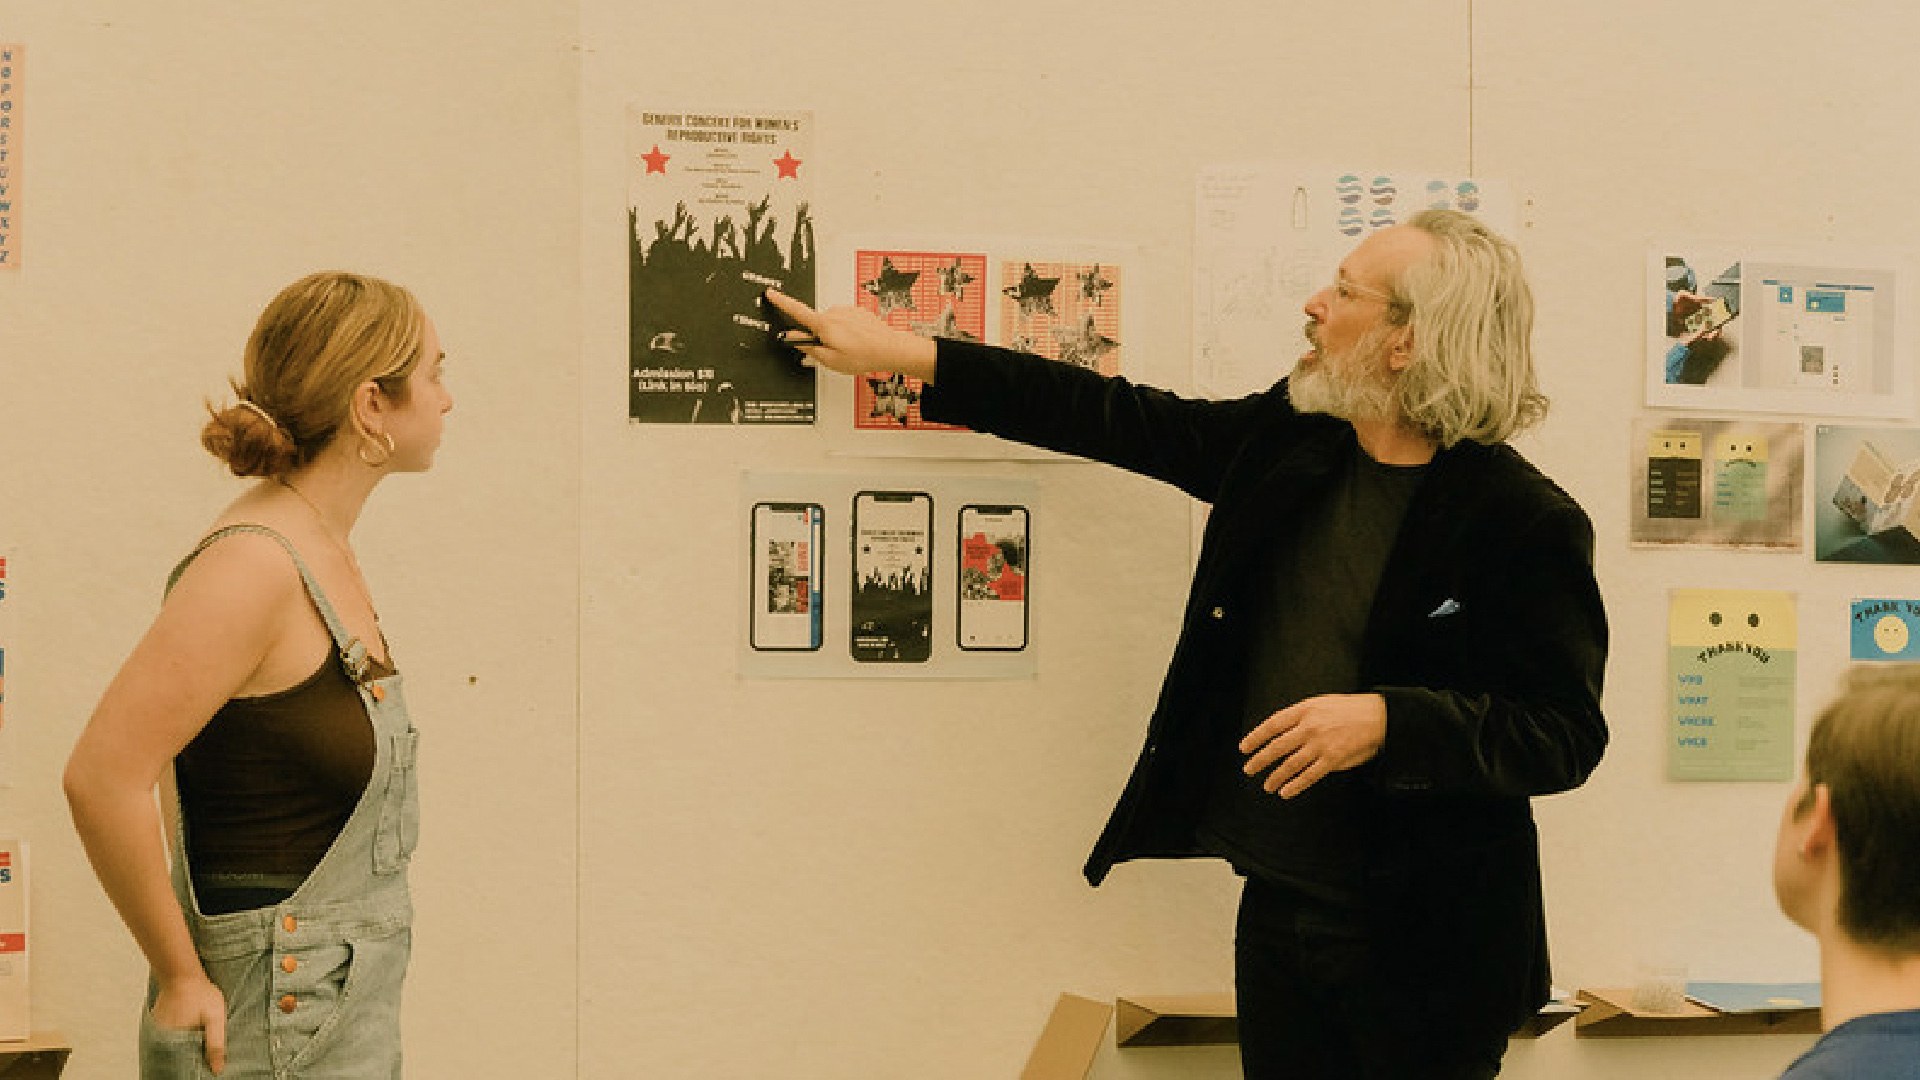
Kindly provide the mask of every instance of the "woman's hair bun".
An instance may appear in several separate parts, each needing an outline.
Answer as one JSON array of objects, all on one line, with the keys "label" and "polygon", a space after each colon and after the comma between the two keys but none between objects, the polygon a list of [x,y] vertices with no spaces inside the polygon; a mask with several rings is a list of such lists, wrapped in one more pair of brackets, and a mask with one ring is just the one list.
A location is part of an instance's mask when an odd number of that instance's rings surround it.
[{"label": "woman's hair bun", "polygon": [[297,448],[287,431],[264,410],[243,398],[240,403],[221,408],[208,404],[209,419],[202,431],[201,444],[239,477],[280,477],[289,472],[297,460]]}]

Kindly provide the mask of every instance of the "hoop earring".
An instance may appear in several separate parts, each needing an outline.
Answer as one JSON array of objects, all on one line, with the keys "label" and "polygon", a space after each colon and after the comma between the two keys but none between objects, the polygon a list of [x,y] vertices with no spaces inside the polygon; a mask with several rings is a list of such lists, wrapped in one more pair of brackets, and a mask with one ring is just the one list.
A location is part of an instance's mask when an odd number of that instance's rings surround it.
[{"label": "hoop earring", "polygon": [[[370,467],[379,468],[389,462],[395,450],[395,443],[390,433],[382,432],[378,435],[379,442],[375,442],[375,436],[363,435],[364,440],[359,446],[357,452],[361,461]],[[368,452],[369,446],[381,446],[380,456],[376,459],[370,456]]]}]

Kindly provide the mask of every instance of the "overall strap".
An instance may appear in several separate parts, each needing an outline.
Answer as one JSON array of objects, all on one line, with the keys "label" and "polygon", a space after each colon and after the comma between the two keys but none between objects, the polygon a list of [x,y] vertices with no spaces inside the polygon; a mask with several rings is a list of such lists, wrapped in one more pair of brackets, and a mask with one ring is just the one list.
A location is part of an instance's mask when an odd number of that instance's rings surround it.
[{"label": "overall strap", "polygon": [[292,543],[280,533],[266,526],[252,523],[243,523],[226,526],[207,535],[177,564],[168,577],[166,588],[168,594],[191,562],[216,542],[230,535],[250,532],[267,536],[279,543],[289,555],[317,612],[321,617],[350,672],[359,672],[367,665],[369,653],[364,644],[347,632],[340,622],[333,607]]}]

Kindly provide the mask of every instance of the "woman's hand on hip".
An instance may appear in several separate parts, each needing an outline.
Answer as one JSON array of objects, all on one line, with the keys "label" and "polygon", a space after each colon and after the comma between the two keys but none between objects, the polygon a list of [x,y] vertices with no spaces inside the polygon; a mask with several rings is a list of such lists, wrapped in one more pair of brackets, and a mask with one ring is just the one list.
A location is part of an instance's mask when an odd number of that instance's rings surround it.
[{"label": "woman's hand on hip", "polygon": [[217,1075],[224,1071],[226,1052],[225,1024],[226,1006],[224,996],[217,986],[204,976],[161,986],[152,1009],[152,1022],[156,1027],[176,1031],[203,1030],[207,1062],[210,1070]]}]

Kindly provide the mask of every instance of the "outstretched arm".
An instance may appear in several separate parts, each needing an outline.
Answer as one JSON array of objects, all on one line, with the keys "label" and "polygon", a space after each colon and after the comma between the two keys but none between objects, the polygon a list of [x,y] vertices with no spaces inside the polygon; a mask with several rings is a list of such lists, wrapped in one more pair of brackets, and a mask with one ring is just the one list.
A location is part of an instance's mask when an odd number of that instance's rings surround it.
[{"label": "outstretched arm", "polygon": [[797,349],[808,362],[848,376],[875,371],[898,372],[931,384],[936,376],[936,347],[933,340],[893,328],[872,313],[857,307],[839,307],[817,310],[776,290],[768,290],[763,300],[797,327],[782,332],[781,340]]},{"label": "outstretched arm", "polygon": [[1222,474],[1244,440],[1256,415],[1281,418],[1262,394],[1234,401],[1197,400],[1035,356],[983,345],[927,339],[895,329],[864,309],[842,307],[819,311],[772,290],[766,301],[795,328],[783,331],[780,339],[798,349],[808,362],[848,376],[871,371],[895,371],[920,380],[930,388],[921,405],[928,419],[962,424],[988,434],[1108,463],[1173,485],[1204,502],[1214,499]]}]

